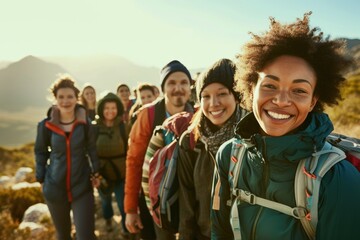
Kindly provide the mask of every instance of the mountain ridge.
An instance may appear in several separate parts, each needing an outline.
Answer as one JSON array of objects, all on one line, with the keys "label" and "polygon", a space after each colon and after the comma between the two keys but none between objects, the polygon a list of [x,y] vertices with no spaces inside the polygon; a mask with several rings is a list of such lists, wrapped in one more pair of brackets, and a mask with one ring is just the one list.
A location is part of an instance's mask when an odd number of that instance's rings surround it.
[{"label": "mountain ridge", "polygon": [[[59,74],[68,74],[74,77],[80,90],[85,83],[89,83],[93,85],[97,91],[97,97],[100,97],[103,91],[110,91],[115,92],[117,87],[120,83],[128,84],[131,88],[135,88],[139,83],[146,82],[160,86],[160,81],[159,77],[160,69],[155,67],[146,67],[138,65],[122,57],[114,55],[97,55],[81,57],[40,57],[28,55],[15,62],[0,61],[0,67],[5,66],[0,71],[0,139],[0,146],[19,146],[35,140],[36,123],[45,117],[47,108],[52,104],[47,98],[51,95],[48,89]],[[360,71],[360,39],[347,39],[347,53],[355,59],[355,63],[350,74],[354,74]],[[201,72],[204,69],[189,69],[194,79],[197,72]]]},{"label": "mountain ridge", "polygon": [[0,91],[0,109],[12,112],[13,111],[19,111],[23,110],[28,106],[37,107],[44,106],[43,102],[46,102],[46,93],[52,81],[56,78],[57,74],[60,74],[68,72],[67,70],[57,64],[49,63],[33,56],[29,55],[16,62],[10,64],[6,67],[0,70],[0,82],[1,86]]}]

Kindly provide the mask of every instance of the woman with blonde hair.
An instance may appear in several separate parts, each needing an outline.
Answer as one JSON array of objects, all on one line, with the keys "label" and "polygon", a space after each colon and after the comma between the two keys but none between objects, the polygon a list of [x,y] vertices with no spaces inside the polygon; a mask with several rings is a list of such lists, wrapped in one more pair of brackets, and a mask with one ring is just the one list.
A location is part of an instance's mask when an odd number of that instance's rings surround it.
[{"label": "woman with blonde hair", "polygon": [[81,104],[86,108],[88,117],[93,121],[94,119],[95,121],[96,111],[96,93],[95,88],[91,85],[87,84],[89,85],[85,85],[80,94],[80,96]]}]

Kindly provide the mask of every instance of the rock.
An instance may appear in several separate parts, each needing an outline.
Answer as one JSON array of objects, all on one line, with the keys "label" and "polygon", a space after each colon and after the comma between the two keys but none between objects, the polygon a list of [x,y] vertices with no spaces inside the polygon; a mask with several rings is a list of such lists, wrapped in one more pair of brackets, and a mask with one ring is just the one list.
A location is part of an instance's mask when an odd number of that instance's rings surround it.
[{"label": "rock", "polygon": [[20,167],[17,171],[14,177],[15,183],[21,182],[25,180],[28,175],[33,172],[33,169],[28,167]]},{"label": "rock", "polygon": [[46,204],[42,203],[38,203],[36,204],[31,206],[26,210],[24,214],[23,221],[21,222],[29,222],[40,223],[43,219],[45,217],[50,218],[50,213]]},{"label": "rock", "polygon": [[34,237],[38,236],[41,232],[47,231],[47,228],[41,224],[42,222],[45,218],[50,219],[52,219],[51,218],[47,205],[43,203],[39,203],[29,207],[25,212],[24,215],[23,220],[20,224],[18,228],[21,229],[29,228],[31,232],[31,236]]},{"label": "rock", "polygon": [[19,190],[25,188],[39,187],[40,189],[41,185],[39,182],[30,183],[26,182],[20,182],[18,183],[17,183],[12,186],[11,185],[12,190]]},{"label": "rock", "polygon": [[0,188],[6,188],[10,187],[12,183],[12,179],[8,176],[1,176],[0,179]]},{"label": "rock", "polygon": [[31,234],[32,236],[37,235],[41,232],[45,231],[46,229],[45,227],[39,224],[32,222],[21,222],[18,228],[18,229],[22,229],[29,228],[31,232]]}]

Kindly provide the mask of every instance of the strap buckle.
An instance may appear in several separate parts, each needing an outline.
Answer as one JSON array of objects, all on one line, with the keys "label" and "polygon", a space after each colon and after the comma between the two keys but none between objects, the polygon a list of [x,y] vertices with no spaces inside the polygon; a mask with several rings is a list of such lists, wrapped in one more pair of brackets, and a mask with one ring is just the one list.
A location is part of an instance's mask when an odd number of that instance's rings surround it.
[{"label": "strap buckle", "polygon": [[256,196],[252,193],[251,192],[236,188],[234,189],[233,189],[232,193],[235,197],[241,201],[243,201],[252,205],[255,205],[256,203]]},{"label": "strap buckle", "polygon": [[242,190],[240,193],[241,197],[242,200],[247,202],[248,203],[252,205],[255,205],[256,203],[256,196],[254,194],[247,191]]},{"label": "strap buckle", "polygon": [[297,219],[302,219],[306,217],[308,213],[308,210],[306,208],[302,207],[296,207],[292,208],[292,216]]}]

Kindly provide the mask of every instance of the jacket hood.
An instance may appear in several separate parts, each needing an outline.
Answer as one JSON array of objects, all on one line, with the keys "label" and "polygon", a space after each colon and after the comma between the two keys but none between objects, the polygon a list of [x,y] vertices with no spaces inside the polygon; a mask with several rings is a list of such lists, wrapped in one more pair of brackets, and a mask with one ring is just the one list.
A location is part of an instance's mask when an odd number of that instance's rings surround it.
[{"label": "jacket hood", "polygon": [[118,113],[117,116],[122,116],[124,112],[124,109],[122,104],[118,96],[113,93],[108,93],[108,94],[98,101],[97,110],[97,112],[100,118],[103,119],[104,117],[103,112],[105,103],[108,102],[115,102],[117,106]]},{"label": "jacket hood", "polygon": [[[48,122],[49,122],[55,125],[59,125],[60,123],[60,111],[57,106],[58,105],[53,105],[48,109],[47,114]],[[76,104],[75,109],[75,113],[76,121],[86,123],[87,121],[87,117],[86,108],[83,106],[79,104]]]},{"label": "jacket hood", "polygon": [[286,159],[290,161],[296,161],[308,157],[310,152],[311,153],[321,150],[326,140],[326,138],[333,130],[333,126],[327,114],[323,113],[317,113],[311,112],[305,121],[298,131],[287,135],[277,137],[260,135],[259,131],[260,127],[252,113],[246,116],[239,124],[236,133],[240,135],[241,137],[246,139],[257,146],[258,150],[267,157],[270,161],[273,159]]}]

